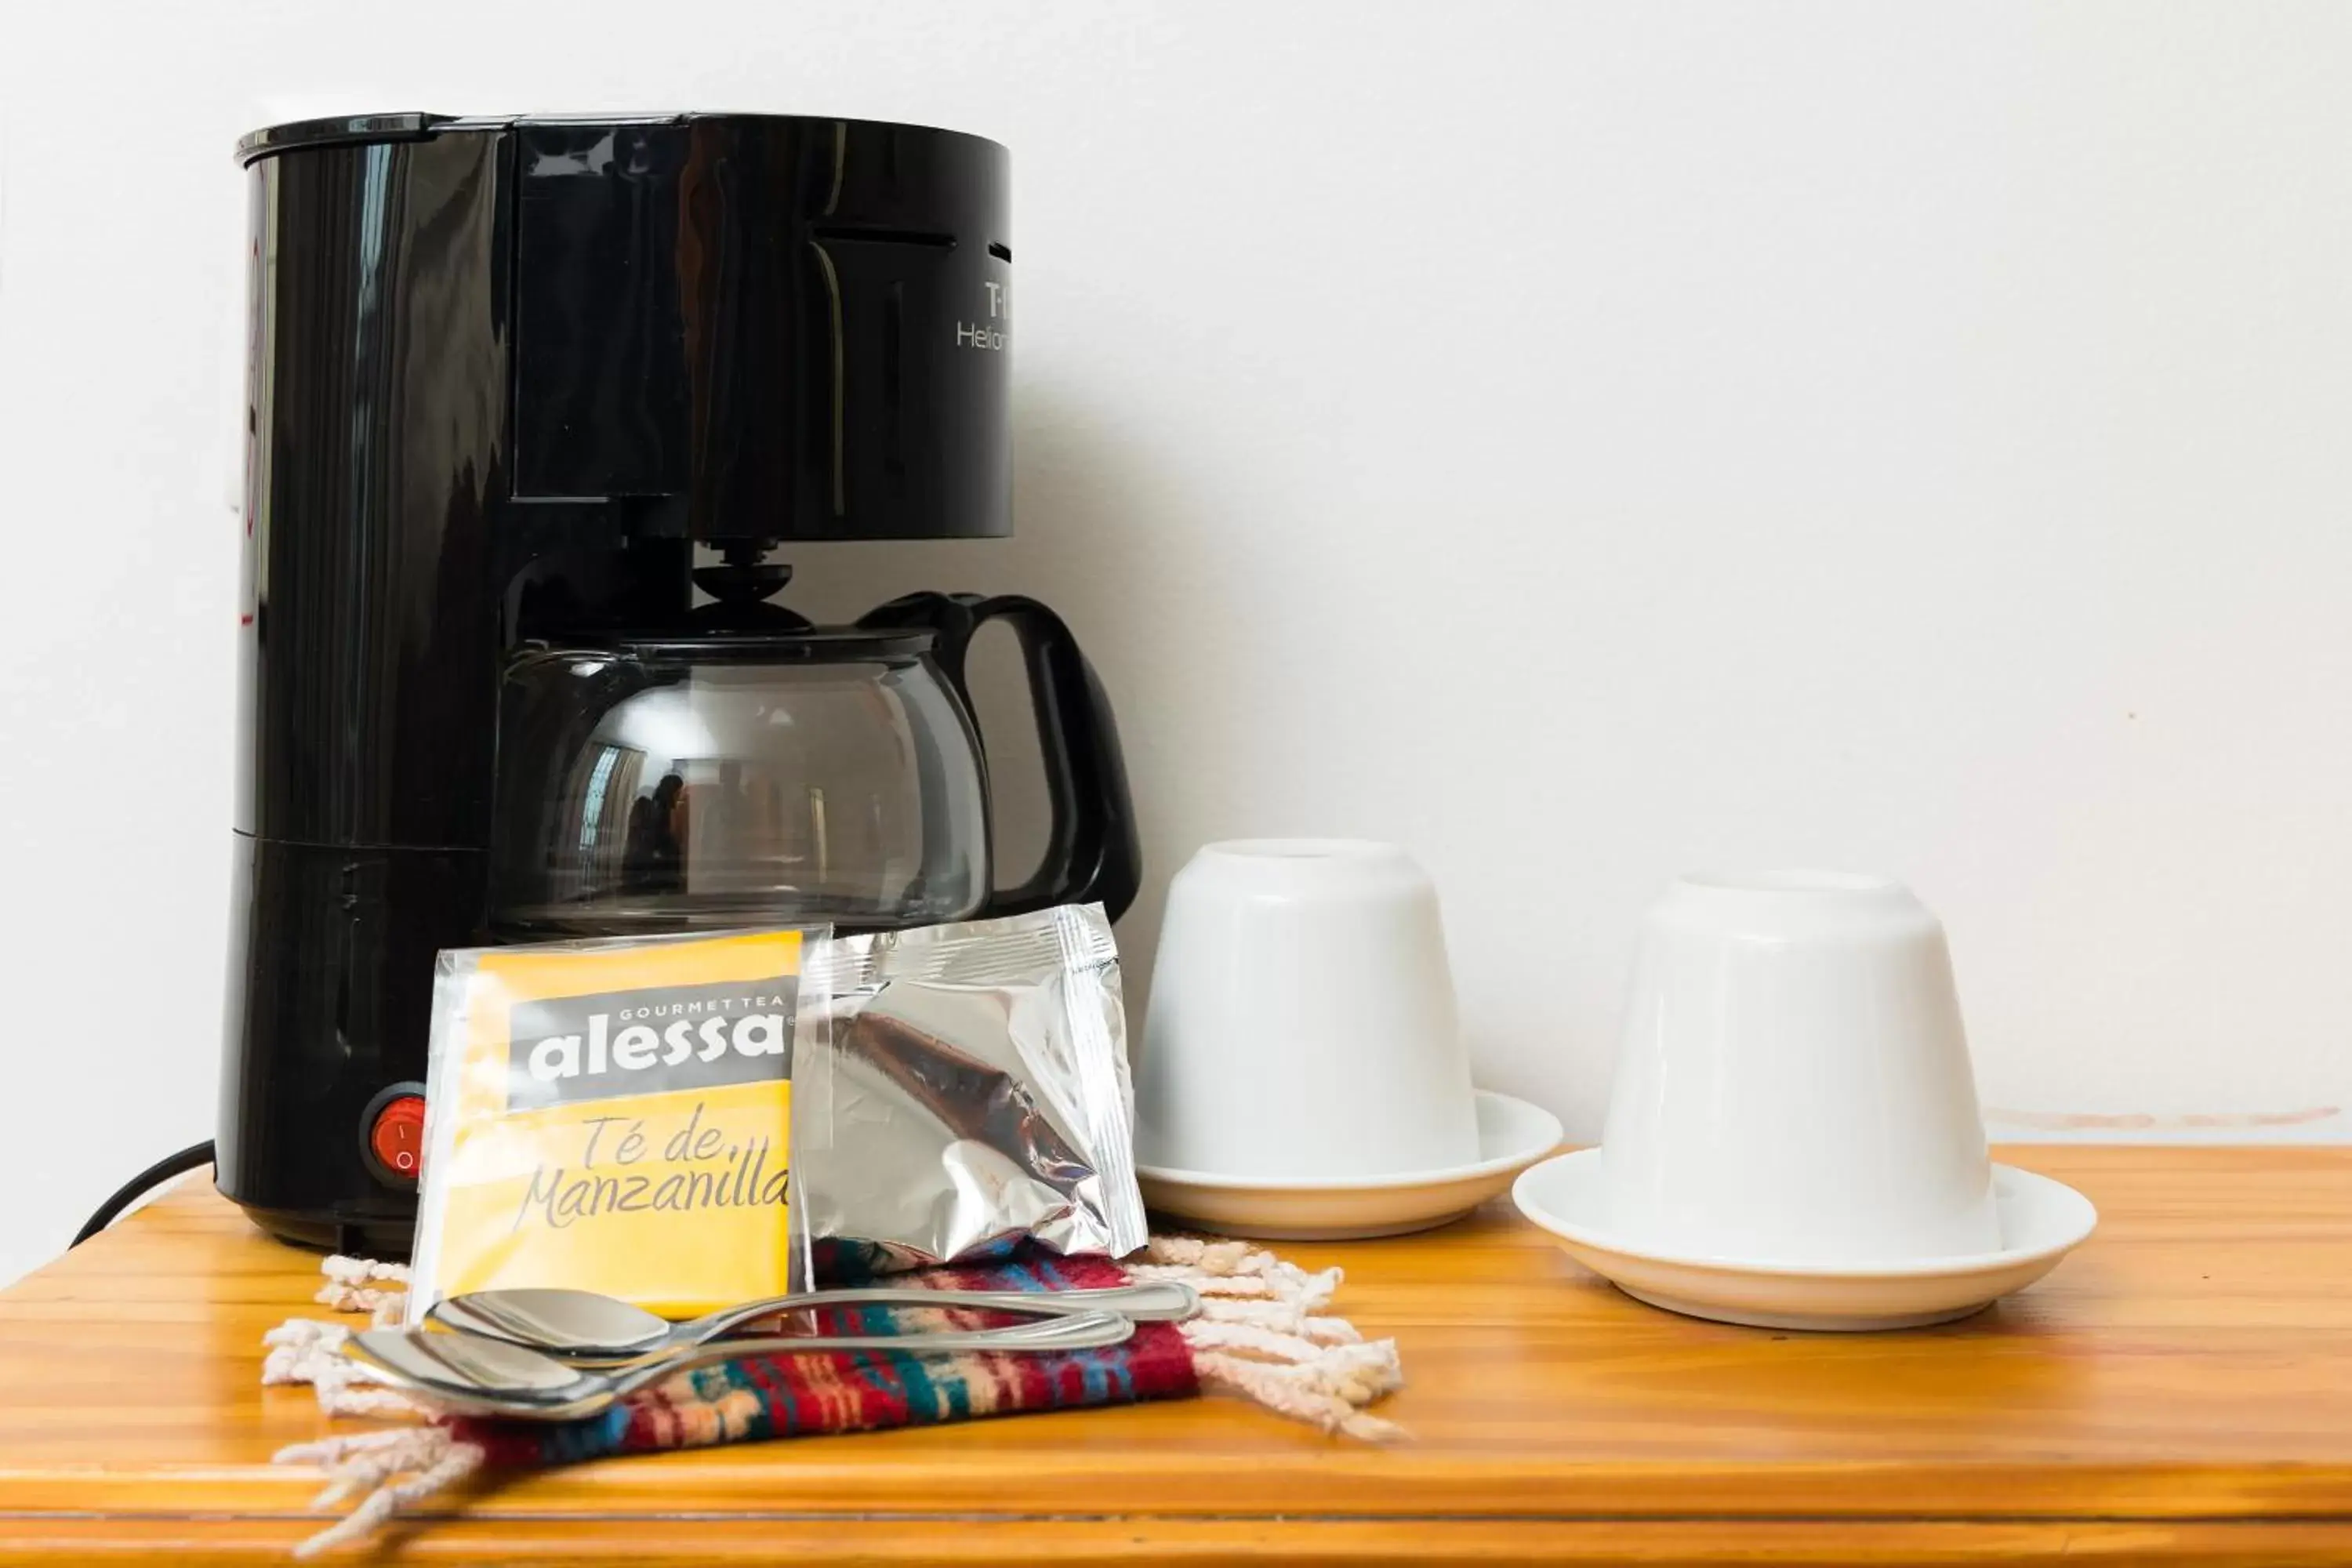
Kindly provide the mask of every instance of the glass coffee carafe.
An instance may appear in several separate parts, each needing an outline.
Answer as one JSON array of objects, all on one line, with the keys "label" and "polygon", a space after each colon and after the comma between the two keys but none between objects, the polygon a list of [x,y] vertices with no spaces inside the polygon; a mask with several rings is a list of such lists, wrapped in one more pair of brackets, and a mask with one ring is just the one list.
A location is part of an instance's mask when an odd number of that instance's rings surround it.
[{"label": "glass coffee carafe", "polygon": [[[1099,685],[1060,619],[1031,599],[919,595],[882,607],[853,627],[723,630],[579,637],[524,647],[508,662],[501,694],[490,925],[501,936],[617,934],[827,921],[843,929],[882,929],[1006,913],[1062,902],[1101,900],[1118,914],[1134,896],[1139,858],[1116,731]],[[964,651],[980,623],[1004,619],[1024,644],[1053,813],[1044,863],[1018,888],[993,887],[988,767],[963,679]]]}]

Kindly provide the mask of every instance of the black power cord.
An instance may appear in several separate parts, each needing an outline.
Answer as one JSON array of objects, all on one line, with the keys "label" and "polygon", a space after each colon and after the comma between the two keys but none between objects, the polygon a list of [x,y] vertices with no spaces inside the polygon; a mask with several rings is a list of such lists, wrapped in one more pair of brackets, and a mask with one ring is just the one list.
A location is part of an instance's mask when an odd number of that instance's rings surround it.
[{"label": "black power cord", "polygon": [[130,1205],[162,1182],[213,1162],[215,1155],[215,1143],[207,1140],[178,1152],[153,1163],[116,1191],[87,1221],[69,1245],[68,1251],[106,1228]]}]

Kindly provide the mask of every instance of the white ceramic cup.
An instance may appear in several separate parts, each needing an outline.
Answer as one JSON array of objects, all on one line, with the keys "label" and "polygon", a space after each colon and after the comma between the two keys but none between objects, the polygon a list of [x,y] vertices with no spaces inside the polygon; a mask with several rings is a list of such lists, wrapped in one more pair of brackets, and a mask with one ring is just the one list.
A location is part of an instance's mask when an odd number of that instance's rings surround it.
[{"label": "white ceramic cup", "polygon": [[1475,1163],[1480,1152],[1473,1086],[1458,1020],[1436,893],[1427,875],[1399,847],[1339,839],[1255,839],[1209,844],[1172,880],[1152,981],[1143,1048],[1137,1068],[1138,1161],[1148,1167],[1301,1183],[1433,1172]]},{"label": "white ceramic cup", "polygon": [[1602,1144],[1603,1184],[1612,1230],[1660,1253],[1777,1264],[1877,1264],[1997,1251],[2000,1246],[1987,1150],[1944,932],[1933,914],[1897,881],[1832,872],[1684,877],[1650,911],[1635,964]]}]

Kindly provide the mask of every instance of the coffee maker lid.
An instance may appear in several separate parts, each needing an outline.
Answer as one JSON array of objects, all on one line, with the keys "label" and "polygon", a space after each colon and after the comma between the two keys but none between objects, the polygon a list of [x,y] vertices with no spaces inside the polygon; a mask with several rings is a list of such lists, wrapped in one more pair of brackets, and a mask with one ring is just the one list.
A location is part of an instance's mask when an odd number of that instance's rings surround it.
[{"label": "coffee maker lid", "polygon": [[[1013,334],[1008,152],[982,136],[883,121],[697,111],[650,114],[447,116],[411,111],[294,121],[253,132],[239,144],[268,243],[300,258],[303,285],[272,318],[269,353],[333,365],[304,382],[392,397],[372,374],[432,382],[410,353],[352,360],[367,331],[473,365],[499,424],[495,468],[506,501],[589,506],[629,533],[790,546],[804,542],[1003,537],[1010,532],[1009,361]],[[366,324],[359,335],[333,311],[346,299]]]},{"label": "coffee maker lid", "polygon": [[361,142],[422,139],[454,117],[421,112],[397,112],[319,118],[283,123],[256,130],[237,139],[236,155],[241,165],[277,153]]},{"label": "coffee maker lid", "polygon": [[[453,116],[425,111],[398,111],[307,119],[257,129],[238,138],[235,153],[241,166],[278,153],[352,144],[425,140],[442,132],[492,131],[515,127],[567,126],[649,126],[680,124],[699,121],[785,121],[800,117],[700,111],[504,114]],[[902,125],[894,128],[955,136],[970,135],[940,128]],[[819,118],[845,124],[884,124],[824,115]]]}]

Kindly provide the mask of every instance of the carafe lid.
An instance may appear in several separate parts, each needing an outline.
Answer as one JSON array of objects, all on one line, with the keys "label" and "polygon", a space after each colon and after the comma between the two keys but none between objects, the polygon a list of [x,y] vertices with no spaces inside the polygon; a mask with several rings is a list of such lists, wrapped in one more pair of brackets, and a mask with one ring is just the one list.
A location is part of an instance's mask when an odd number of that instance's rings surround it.
[{"label": "carafe lid", "polygon": [[923,627],[813,626],[798,630],[755,632],[734,629],[697,630],[692,628],[623,629],[568,635],[543,645],[548,653],[602,653],[632,658],[716,663],[824,663],[918,657],[932,650],[937,633]]}]

